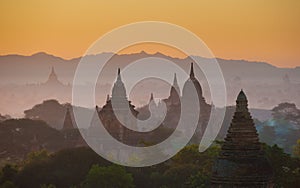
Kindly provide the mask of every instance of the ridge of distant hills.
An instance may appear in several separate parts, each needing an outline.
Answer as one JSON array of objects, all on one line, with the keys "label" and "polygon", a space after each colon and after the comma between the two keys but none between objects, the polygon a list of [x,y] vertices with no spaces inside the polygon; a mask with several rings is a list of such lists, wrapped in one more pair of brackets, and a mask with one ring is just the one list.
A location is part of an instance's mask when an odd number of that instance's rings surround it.
[{"label": "ridge of distant hills", "polygon": [[[52,66],[54,67],[59,77],[63,82],[67,83],[71,82],[78,63],[80,62],[81,57],[66,59],[43,52],[39,52],[30,56],[18,55],[6,55],[0,56],[0,67],[1,65],[0,74],[0,84],[24,84],[42,82],[46,79]],[[300,83],[300,67],[290,68],[279,68],[265,62],[261,62],[242,60],[229,60],[220,58],[216,58],[224,74],[225,80],[232,80],[238,78],[245,80],[261,80],[277,82],[282,80],[285,75],[288,75],[291,82],[296,83]],[[170,60],[180,65],[188,70],[191,59],[189,58],[180,59],[171,57],[160,53],[152,54],[148,54],[144,52],[129,54],[123,54],[121,55],[115,54],[111,63],[113,63],[115,67],[123,67],[126,63],[137,60],[141,58],[152,57],[158,57]],[[95,59],[101,61],[105,56],[113,54],[111,53],[100,53],[102,54],[88,55],[90,59]],[[197,58],[201,61],[208,61],[211,59],[204,58],[197,56],[192,56],[193,58]]]},{"label": "ridge of distant hills", "polygon": [[[70,102],[72,95],[72,88],[71,86],[77,66],[82,57],[67,59],[41,52],[29,56],[19,55],[8,55],[0,56],[0,113],[20,117],[23,113],[23,111],[30,108],[34,105],[48,99],[56,99],[62,102]],[[251,108],[264,109],[270,109],[280,103],[286,102],[295,103],[299,108],[300,104],[300,67],[290,68],[282,68],[276,67],[265,62],[259,62],[243,60],[229,60],[217,58],[220,67],[224,77],[227,93],[227,105],[234,105],[237,93],[243,88],[247,94]],[[103,61],[109,56],[113,55],[102,71],[100,79],[102,83],[98,83],[96,90],[97,105],[104,105],[107,94],[111,94],[111,87],[116,78],[117,68],[122,69],[131,63],[139,60],[148,61],[148,63],[167,60],[173,62],[187,72],[189,72],[191,62],[195,59],[203,64],[210,63],[212,59],[197,56],[193,56],[182,59],[170,57],[161,53],[149,54],[143,51],[139,53],[129,54],[122,54],[104,53],[84,56],[84,58],[96,63]],[[129,98],[135,106],[141,106],[147,103],[149,99],[150,93],[154,93],[154,98],[166,98],[169,94],[170,86],[156,80],[152,80],[147,82],[142,82],[134,87],[132,92],[128,91],[127,92]],[[59,80],[66,86],[63,88],[55,88],[39,87],[41,83],[45,83],[49,76],[52,66],[54,68]],[[198,67],[194,67],[196,76],[199,80],[203,90],[203,94],[207,102],[211,104],[210,95],[210,89],[204,75]],[[165,65],[164,67],[158,67],[171,77],[173,77],[174,72],[170,71]],[[138,73],[148,71],[147,68],[141,67],[134,70]],[[181,88],[187,78],[183,78],[177,80]],[[135,75],[133,74],[131,79],[135,81]],[[126,76],[125,71],[122,76]],[[125,81],[125,85],[129,83]]]}]

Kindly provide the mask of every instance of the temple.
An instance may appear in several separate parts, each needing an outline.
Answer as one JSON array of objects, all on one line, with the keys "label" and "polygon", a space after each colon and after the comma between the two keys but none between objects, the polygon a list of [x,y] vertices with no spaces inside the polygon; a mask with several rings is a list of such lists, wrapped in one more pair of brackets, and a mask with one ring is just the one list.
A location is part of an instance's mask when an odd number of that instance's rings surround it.
[{"label": "temple", "polygon": [[74,127],[72,119],[69,108],[67,108],[67,109],[64,121],[62,130],[74,129],[76,127]]},{"label": "temple", "polygon": [[[125,127],[124,127],[122,123],[123,122],[127,124],[131,124],[132,125],[136,124],[135,119],[129,118],[130,117],[131,117],[129,113],[131,113],[135,118],[138,114],[138,111],[134,110],[135,106],[131,104],[131,101],[128,101],[124,84],[122,81],[120,69],[118,69],[118,72],[116,81],[112,89],[112,94],[111,99],[108,95],[106,103],[98,113],[100,119],[105,127],[110,133],[112,136],[122,142],[129,142],[126,136],[128,136],[127,132],[130,131]],[[120,116],[116,117],[116,112]],[[123,121],[121,122],[119,120]]]},{"label": "temple", "polygon": [[[211,105],[207,104],[203,95],[201,84],[195,76],[193,63],[191,63],[190,74],[189,78],[188,78],[184,84],[182,92],[182,100],[184,100],[188,102],[186,103],[191,103],[190,106],[193,106],[194,101],[192,97],[193,93],[190,91],[196,90],[198,97],[199,104],[200,108],[200,112],[198,115],[198,123],[196,131],[191,141],[191,143],[200,143],[200,141],[202,137],[207,126],[208,121],[210,116],[211,109]],[[189,109],[186,109],[190,115],[195,116],[194,109],[187,108]],[[194,117],[189,117],[192,118],[196,118]]]},{"label": "temple", "polygon": [[64,143],[66,148],[72,147],[76,147],[87,146],[87,145],[80,132],[78,126],[77,128],[76,122],[72,114],[73,112],[72,106],[71,105],[67,105],[66,108],[66,112],[64,121],[63,126],[61,130],[61,132],[64,137],[65,141]]},{"label": "temple", "polygon": [[176,72],[174,75],[173,85],[171,86],[170,93],[169,97],[168,97],[165,101],[167,105],[167,106],[178,105],[180,104],[180,99],[181,95],[179,86],[177,81]]},{"label": "temple", "polygon": [[273,173],[270,165],[264,154],[261,143],[259,141],[258,135],[251,116],[248,110],[248,102],[245,94],[241,89],[236,101],[236,109],[230,126],[220,153],[214,165],[211,180],[211,187],[216,188],[238,187],[257,188],[268,188],[273,187],[272,180]]},{"label": "temple", "polygon": [[54,66],[53,68],[52,66],[51,71],[47,80],[44,84],[45,85],[49,87],[62,86],[63,86],[63,83],[58,80],[58,77],[56,73],[55,74]]},{"label": "temple", "polygon": [[[134,105],[128,100],[124,83],[122,80],[120,68],[118,70],[117,77],[112,89],[112,94],[107,96],[106,103],[101,109],[97,107],[95,111],[106,129],[114,138],[123,143],[129,145],[138,146],[143,141],[153,145],[159,143],[172,134],[172,133],[176,128],[180,120],[181,108],[181,99],[186,98],[189,100],[190,87],[196,88],[197,93],[196,94],[199,100],[199,104],[201,107],[200,114],[196,114],[192,110],[190,114],[196,115],[199,121],[198,122],[195,134],[191,140],[191,143],[199,143],[200,139],[201,139],[207,124],[210,114],[211,106],[207,104],[202,94],[202,89],[200,83],[196,78],[194,72],[193,64],[191,64],[190,76],[184,85],[182,97],[176,75],[175,73],[173,83],[170,89],[170,93],[169,97],[160,101],[156,105],[153,93],[151,93],[148,104],[145,105],[136,110]],[[163,122],[155,130],[147,132],[137,132],[127,128],[124,124],[135,126],[139,130],[136,119],[143,120],[148,120],[150,115],[154,117],[148,123],[152,124],[163,118]],[[90,127],[89,136],[97,138],[97,123],[92,123]],[[97,117],[95,116],[92,122],[96,122]],[[117,113],[119,117],[115,117]],[[194,103],[194,101],[190,101],[190,102]]]},{"label": "temple", "polygon": [[[193,63],[191,63],[190,75],[188,79],[185,83],[183,89],[183,96],[188,96],[191,90],[190,88],[191,86],[195,87],[196,90],[198,95],[199,101],[199,105],[204,108],[209,106],[208,105],[205,100],[203,96],[202,88],[200,83],[196,77],[195,78],[194,69]],[[206,110],[204,109],[201,111]]]}]

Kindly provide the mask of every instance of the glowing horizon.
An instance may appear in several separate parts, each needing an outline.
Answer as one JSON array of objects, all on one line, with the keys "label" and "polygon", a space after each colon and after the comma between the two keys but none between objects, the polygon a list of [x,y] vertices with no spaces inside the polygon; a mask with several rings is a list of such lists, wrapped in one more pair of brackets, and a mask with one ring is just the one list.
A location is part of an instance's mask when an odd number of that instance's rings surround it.
[{"label": "glowing horizon", "polygon": [[[91,1],[87,2],[83,0],[71,1],[40,1],[36,0],[20,1],[13,1],[3,0],[0,7],[0,22],[2,26],[0,38],[1,47],[0,55],[14,54],[29,55],[39,52],[44,52],[67,59],[82,56],[90,45],[104,34],[117,27],[134,22],[154,20],[172,23],[184,27],[193,32],[204,41],[216,57],[227,59],[242,59],[253,61],[266,62],[278,67],[293,67],[300,66],[299,52],[300,48],[300,10],[300,2],[296,0],[280,1],[281,0],[267,1],[252,0],[240,1],[229,0],[225,1],[184,1],[174,0],[171,5],[168,1],[149,1],[142,2],[134,0],[118,1]],[[142,50],[150,54],[157,52],[174,57],[174,51],[162,48],[155,49],[144,46],[139,46],[126,51],[126,53],[135,53]]]}]

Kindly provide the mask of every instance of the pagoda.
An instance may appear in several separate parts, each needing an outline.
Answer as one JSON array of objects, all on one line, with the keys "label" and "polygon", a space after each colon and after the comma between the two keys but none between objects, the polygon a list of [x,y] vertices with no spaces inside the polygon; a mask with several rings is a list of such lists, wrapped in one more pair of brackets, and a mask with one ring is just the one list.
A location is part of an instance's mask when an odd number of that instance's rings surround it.
[{"label": "pagoda", "polygon": [[177,79],[176,72],[174,75],[173,85],[172,85],[170,90],[170,94],[168,98],[164,100],[166,102],[167,106],[169,106],[176,105],[176,106],[180,105],[180,90]]},{"label": "pagoda", "polygon": [[[188,78],[184,84],[182,92],[182,100],[185,101],[187,106],[193,106],[195,102],[192,96],[194,96],[193,95],[192,91],[195,89],[197,93],[198,100],[200,108],[200,112],[199,114],[195,114],[194,110],[196,109],[191,108],[185,109],[187,110],[190,117],[187,117],[187,119],[198,118],[198,123],[196,131],[192,139],[191,138],[191,143],[199,143],[199,142],[202,138],[203,134],[206,129],[210,115],[211,109],[211,105],[207,104],[207,103],[203,95],[202,89],[201,85],[199,81],[195,76],[193,63],[191,63],[190,74],[189,78]],[[198,117],[193,117],[196,116]]]},{"label": "pagoda", "polygon": [[189,97],[189,93],[192,91],[191,87],[194,87],[196,90],[198,95],[199,101],[199,105],[202,107],[207,107],[208,104],[206,102],[204,97],[203,96],[202,88],[200,83],[196,77],[195,76],[193,63],[191,63],[190,74],[189,78],[187,80],[184,85],[183,90],[183,97]]},{"label": "pagoda", "polygon": [[224,143],[221,148],[220,153],[214,165],[211,180],[211,187],[216,188],[238,187],[257,188],[268,188],[273,187],[272,182],[273,171],[269,163],[264,154],[261,143],[259,141],[258,134],[251,116],[248,110],[248,102],[245,93],[241,89],[236,101],[236,109]]},{"label": "pagoda", "polygon": [[54,69],[54,66],[53,68],[52,66],[51,71],[47,80],[44,84],[50,86],[56,86],[60,85],[59,86],[63,85],[59,80],[57,75]]},{"label": "pagoda", "polygon": [[[122,142],[127,142],[128,136],[130,131],[121,123],[124,122],[127,124],[136,125],[136,119],[130,118],[128,117],[131,117],[129,113],[130,113],[135,117],[137,117],[138,113],[134,108],[136,107],[130,103],[132,102],[128,100],[127,97],[125,86],[122,80],[120,70],[119,68],[116,81],[113,86],[112,91],[112,95],[110,98],[108,95],[106,103],[103,107],[98,113],[100,119],[104,126],[110,133],[110,134],[118,140]],[[116,117],[116,113],[120,116]],[[120,122],[118,118],[121,118],[121,122]],[[113,106],[114,103],[117,106]]]},{"label": "pagoda", "polygon": [[69,108],[67,108],[65,117],[62,130],[74,129],[76,127],[74,127],[71,115]]}]

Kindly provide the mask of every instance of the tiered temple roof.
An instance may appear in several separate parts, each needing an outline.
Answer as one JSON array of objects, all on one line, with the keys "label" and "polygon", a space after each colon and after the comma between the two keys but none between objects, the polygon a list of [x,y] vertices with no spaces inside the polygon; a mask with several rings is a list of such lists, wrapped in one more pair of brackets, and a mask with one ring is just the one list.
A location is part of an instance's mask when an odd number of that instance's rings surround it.
[{"label": "tiered temple roof", "polygon": [[216,187],[220,188],[227,187],[263,187],[265,188],[272,187],[272,169],[267,159],[265,158],[261,143],[259,141],[258,135],[252,118],[248,110],[248,102],[245,94],[242,90],[238,96],[236,102],[236,109],[224,143],[222,146],[219,156],[215,163],[211,180],[212,187]]}]

